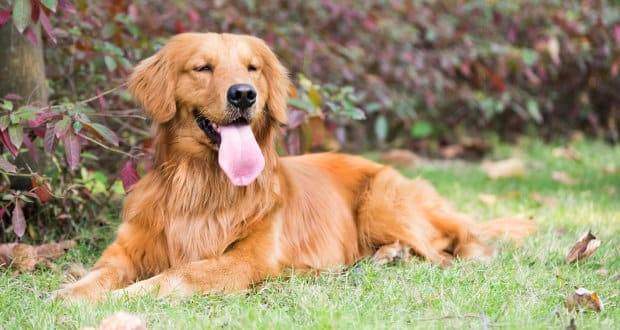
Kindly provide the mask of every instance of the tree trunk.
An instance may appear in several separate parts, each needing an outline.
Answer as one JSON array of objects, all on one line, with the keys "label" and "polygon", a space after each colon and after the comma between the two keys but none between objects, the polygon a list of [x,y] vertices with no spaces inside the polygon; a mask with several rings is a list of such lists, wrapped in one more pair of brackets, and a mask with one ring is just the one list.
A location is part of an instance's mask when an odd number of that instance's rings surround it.
[{"label": "tree trunk", "polygon": [[[17,31],[11,21],[0,28],[0,99],[11,92],[22,97],[22,100],[14,101],[18,106],[28,104],[43,106],[47,104],[48,98],[48,90],[46,80],[41,35],[39,26],[31,26],[35,31],[37,42],[34,46],[26,37]],[[44,159],[37,162],[26,153],[20,153],[14,162],[19,168],[29,167],[35,170],[44,168]],[[31,187],[30,178],[14,176],[10,180],[12,189],[28,191]]]},{"label": "tree trunk", "polygon": [[37,40],[37,44],[33,45],[26,37],[18,32],[11,22],[7,22],[0,30],[0,98],[7,94],[12,93],[22,96],[23,100],[17,103],[26,104],[35,104],[44,105],[47,103],[48,93],[45,74],[42,43],[39,26],[29,28],[34,28]]}]

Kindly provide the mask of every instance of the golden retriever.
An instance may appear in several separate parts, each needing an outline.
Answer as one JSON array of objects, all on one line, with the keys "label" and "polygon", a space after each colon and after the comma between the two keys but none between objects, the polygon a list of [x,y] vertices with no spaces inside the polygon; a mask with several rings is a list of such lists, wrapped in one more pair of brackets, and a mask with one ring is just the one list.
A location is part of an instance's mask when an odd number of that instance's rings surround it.
[{"label": "golden retriever", "polygon": [[351,264],[367,256],[381,264],[414,254],[440,266],[448,265],[453,258],[482,259],[490,256],[494,251],[483,242],[491,234],[509,233],[522,237],[533,230],[532,222],[524,221],[476,223],[451,208],[426,181],[407,179],[391,168],[359,157],[333,153],[326,153],[292,157],[278,157],[274,143],[278,128],[287,122],[287,96],[290,83],[285,69],[267,45],[258,38],[242,35],[206,33],[186,33],[175,36],[157,53],[139,64],[129,79],[128,88],[156,124],[156,152],[154,169],[139,181],[126,198],[117,237],[86,276],[56,292],[57,296],[68,299],[96,299],[115,289],[119,294],[152,292],[159,296],[243,290],[267,278],[277,276],[287,268],[318,271]]}]

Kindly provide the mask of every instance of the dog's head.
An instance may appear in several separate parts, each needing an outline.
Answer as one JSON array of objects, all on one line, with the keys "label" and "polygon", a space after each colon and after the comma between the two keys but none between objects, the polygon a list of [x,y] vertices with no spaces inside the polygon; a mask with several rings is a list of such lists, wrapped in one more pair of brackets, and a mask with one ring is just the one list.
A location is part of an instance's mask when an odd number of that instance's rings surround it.
[{"label": "dog's head", "polygon": [[289,82],[286,71],[274,54],[263,41],[252,36],[208,33],[186,33],[175,36],[158,52],[138,65],[129,79],[128,88],[155,122],[167,128],[172,147],[188,155],[199,156],[208,153],[217,153],[218,163],[234,185],[246,185],[254,181],[264,167],[263,144],[272,142],[267,140],[268,132],[278,125],[286,123],[286,105]]}]

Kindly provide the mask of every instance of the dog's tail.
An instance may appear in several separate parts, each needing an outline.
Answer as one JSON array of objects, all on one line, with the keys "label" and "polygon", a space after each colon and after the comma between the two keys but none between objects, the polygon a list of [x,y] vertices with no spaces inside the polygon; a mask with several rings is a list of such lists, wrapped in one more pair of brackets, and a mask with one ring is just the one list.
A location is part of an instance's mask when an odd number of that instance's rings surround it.
[{"label": "dog's tail", "polygon": [[478,223],[476,224],[479,237],[484,241],[496,239],[505,239],[510,240],[518,244],[522,243],[523,239],[532,234],[537,230],[537,224],[533,221],[534,220],[514,217],[507,218],[500,218]]}]

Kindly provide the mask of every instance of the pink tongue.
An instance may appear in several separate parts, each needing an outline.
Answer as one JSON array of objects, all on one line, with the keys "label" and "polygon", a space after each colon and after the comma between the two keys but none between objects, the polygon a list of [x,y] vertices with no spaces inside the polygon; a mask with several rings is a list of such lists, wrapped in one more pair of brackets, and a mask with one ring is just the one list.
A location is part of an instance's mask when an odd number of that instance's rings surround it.
[{"label": "pink tongue", "polygon": [[221,143],[219,147],[218,162],[220,166],[235,186],[245,186],[253,182],[263,169],[265,163],[264,158],[251,129],[250,125],[231,126],[224,126],[220,127]]}]

